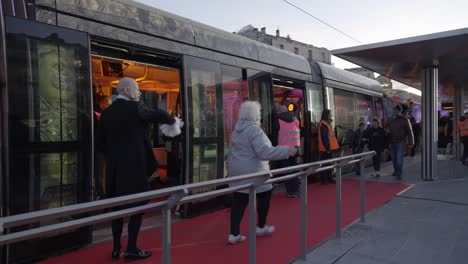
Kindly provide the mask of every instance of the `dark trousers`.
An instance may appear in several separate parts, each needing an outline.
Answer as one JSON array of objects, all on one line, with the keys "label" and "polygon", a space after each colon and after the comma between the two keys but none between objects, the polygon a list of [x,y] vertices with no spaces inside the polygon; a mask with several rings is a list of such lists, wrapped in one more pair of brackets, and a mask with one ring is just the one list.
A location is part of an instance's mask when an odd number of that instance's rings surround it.
[{"label": "dark trousers", "polygon": [[[285,183],[286,190],[288,194],[293,194],[299,191],[300,182],[298,178],[294,178],[287,181]],[[282,168],[292,166],[297,165],[297,156],[293,156],[295,157],[288,157],[290,158],[284,160],[280,160],[278,163],[278,168]]]},{"label": "dark trousers", "polygon": [[378,172],[380,171],[381,164],[382,152],[383,151],[376,151],[376,155],[374,156],[373,157],[373,166],[375,171]]},{"label": "dark trousers", "polygon": [[[133,251],[137,249],[137,240],[142,221],[143,214],[138,214],[130,217],[128,225],[128,238],[127,251]],[[122,248],[120,240],[122,235],[124,219],[120,218],[112,221],[112,230],[114,246],[114,249]],[[125,206],[121,206],[114,208],[114,211],[121,210],[146,204],[146,202],[141,202],[143,203],[139,203]]]},{"label": "dark trousers", "polygon": [[461,141],[463,144],[464,149],[463,150],[462,160],[464,163],[467,162],[466,160],[468,157],[468,136],[463,136],[465,137],[461,137]]},{"label": "dark trousers", "polygon": [[[323,184],[327,184],[330,179],[331,181],[332,177],[332,171],[330,170],[328,170],[321,173],[320,172],[321,183]],[[332,153],[322,152],[320,152],[320,158],[321,162],[323,160],[331,159],[332,157]]]},{"label": "dark trousers", "polygon": [[[235,192],[233,195],[233,199],[230,216],[230,234],[236,236],[240,234],[240,224],[242,220],[246,207],[249,201],[249,194],[245,193]],[[262,228],[265,226],[268,213],[270,205],[271,194],[271,191],[272,190],[256,194],[257,201],[258,227]]]}]

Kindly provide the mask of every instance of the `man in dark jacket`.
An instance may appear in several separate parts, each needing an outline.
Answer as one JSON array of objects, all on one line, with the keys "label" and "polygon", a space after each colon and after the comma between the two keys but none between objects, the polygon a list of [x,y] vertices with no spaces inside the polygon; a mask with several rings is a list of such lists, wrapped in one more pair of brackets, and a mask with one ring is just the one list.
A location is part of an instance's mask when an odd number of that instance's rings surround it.
[{"label": "man in dark jacket", "polygon": [[[168,124],[173,124],[176,120],[164,111],[150,109],[139,101],[141,93],[135,80],[128,78],[121,78],[117,86],[118,97],[116,101],[107,108],[101,115],[98,139],[99,148],[103,151],[106,159],[106,191],[107,197],[115,197],[143,192],[148,190],[148,179],[156,170],[157,162],[154,156],[148,135],[148,126],[149,122]],[[124,258],[133,259],[142,259],[151,256],[151,252],[138,249],[136,243],[142,219],[142,214],[131,216],[128,226],[128,243]],[[123,227],[123,219],[112,220],[112,228],[114,243],[112,258],[118,258],[122,250],[120,241]],[[139,203],[129,206],[116,207],[117,210],[145,204]]]},{"label": "man in dark jacket", "polygon": [[403,172],[403,156],[407,142],[411,148],[414,144],[414,138],[411,126],[409,121],[406,117],[402,115],[402,105],[396,105],[393,111],[394,117],[390,122],[389,126],[390,132],[391,146],[392,158],[394,169],[394,175],[397,179],[401,179]]}]

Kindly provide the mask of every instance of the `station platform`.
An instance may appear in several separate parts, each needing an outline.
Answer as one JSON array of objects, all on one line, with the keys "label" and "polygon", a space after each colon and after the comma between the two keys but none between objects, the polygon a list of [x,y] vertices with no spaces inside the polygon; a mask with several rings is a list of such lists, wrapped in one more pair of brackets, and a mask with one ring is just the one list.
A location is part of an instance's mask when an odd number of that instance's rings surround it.
[{"label": "station platform", "polygon": [[[171,255],[172,263],[248,263],[248,212],[245,213],[240,232],[247,235],[247,241],[236,245],[227,245],[227,239],[229,232],[229,209],[224,209],[215,212],[184,220],[179,220],[172,225],[172,240]],[[300,253],[300,198],[287,198],[285,192],[278,192],[273,195],[268,220],[268,224],[277,226],[274,235],[257,238],[257,263],[291,263]],[[309,210],[308,243],[309,248],[313,248],[317,244],[335,234],[335,185],[331,184],[324,186],[317,183],[313,183],[308,185],[308,206]],[[96,245],[57,257],[50,258],[41,262],[46,264],[103,263],[125,263],[126,261],[122,258],[112,261],[111,256],[112,242],[108,239]],[[368,213],[385,204],[397,194],[411,186],[407,184],[370,181],[366,186],[366,209]],[[342,226],[346,227],[359,219],[360,195],[359,180],[353,179],[344,179],[342,186]],[[159,228],[148,227],[141,233],[139,239],[139,247],[153,251],[153,257],[137,263],[161,263],[161,233]],[[147,224],[149,219],[144,219]]]},{"label": "station platform", "polygon": [[[438,160],[437,181],[421,181],[421,163],[420,156],[405,158],[404,174],[401,182],[413,185],[409,189],[397,195],[387,203],[366,215],[366,224],[354,223],[344,230],[342,239],[332,237],[312,249],[307,256],[307,261],[295,260],[293,264],[345,264],[388,264],[410,264],[418,263],[433,264],[467,263],[468,257],[468,167],[461,165],[461,162],[453,160]],[[391,176],[393,169],[390,161],[383,166],[383,175],[379,179],[369,176],[368,181],[389,182],[396,182],[395,178]]]}]

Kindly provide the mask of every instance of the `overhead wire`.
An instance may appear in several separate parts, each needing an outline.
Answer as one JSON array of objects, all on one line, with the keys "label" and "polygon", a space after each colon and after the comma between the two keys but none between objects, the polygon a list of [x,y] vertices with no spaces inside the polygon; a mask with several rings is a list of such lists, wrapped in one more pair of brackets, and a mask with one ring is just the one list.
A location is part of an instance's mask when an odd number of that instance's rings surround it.
[{"label": "overhead wire", "polygon": [[351,36],[347,34],[346,33],[330,24],[315,16],[310,13],[302,8],[286,0],[281,0],[284,2],[288,4],[306,14],[317,20],[322,23],[336,31],[342,34],[356,42],[360,44],[364,44],[362,42]]}]

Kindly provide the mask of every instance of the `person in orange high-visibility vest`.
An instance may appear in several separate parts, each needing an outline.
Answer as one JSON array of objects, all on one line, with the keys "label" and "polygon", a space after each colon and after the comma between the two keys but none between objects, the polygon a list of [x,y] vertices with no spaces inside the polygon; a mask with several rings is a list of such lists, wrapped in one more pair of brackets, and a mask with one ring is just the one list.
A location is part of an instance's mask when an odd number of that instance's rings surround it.
[{"label": "person in orange high-visibility vest", "polygon": [[468,112],[464,114],[466,115],[461,117],[459,123],[458,121],[458,125],[460,132],[460,138],[464,148],[463,149],[462,162],[463,164],[468,166],[468,159],[467,161],[468,155]]},{"label": "person in orange high-visibility vest", "polygon": [[[332,158],[332,151],[339,149],[339,145],[334,130],[331,125],[332,121],[333,121],[330,109],[323,109],[321,120],[318,127],[319,150],[320,152],[320,160],[326,160]],[[336,183],[332,176],[332,171],[326,171],[321,174],[321,184],[325,185],[329,183],[327,182]]]}]

